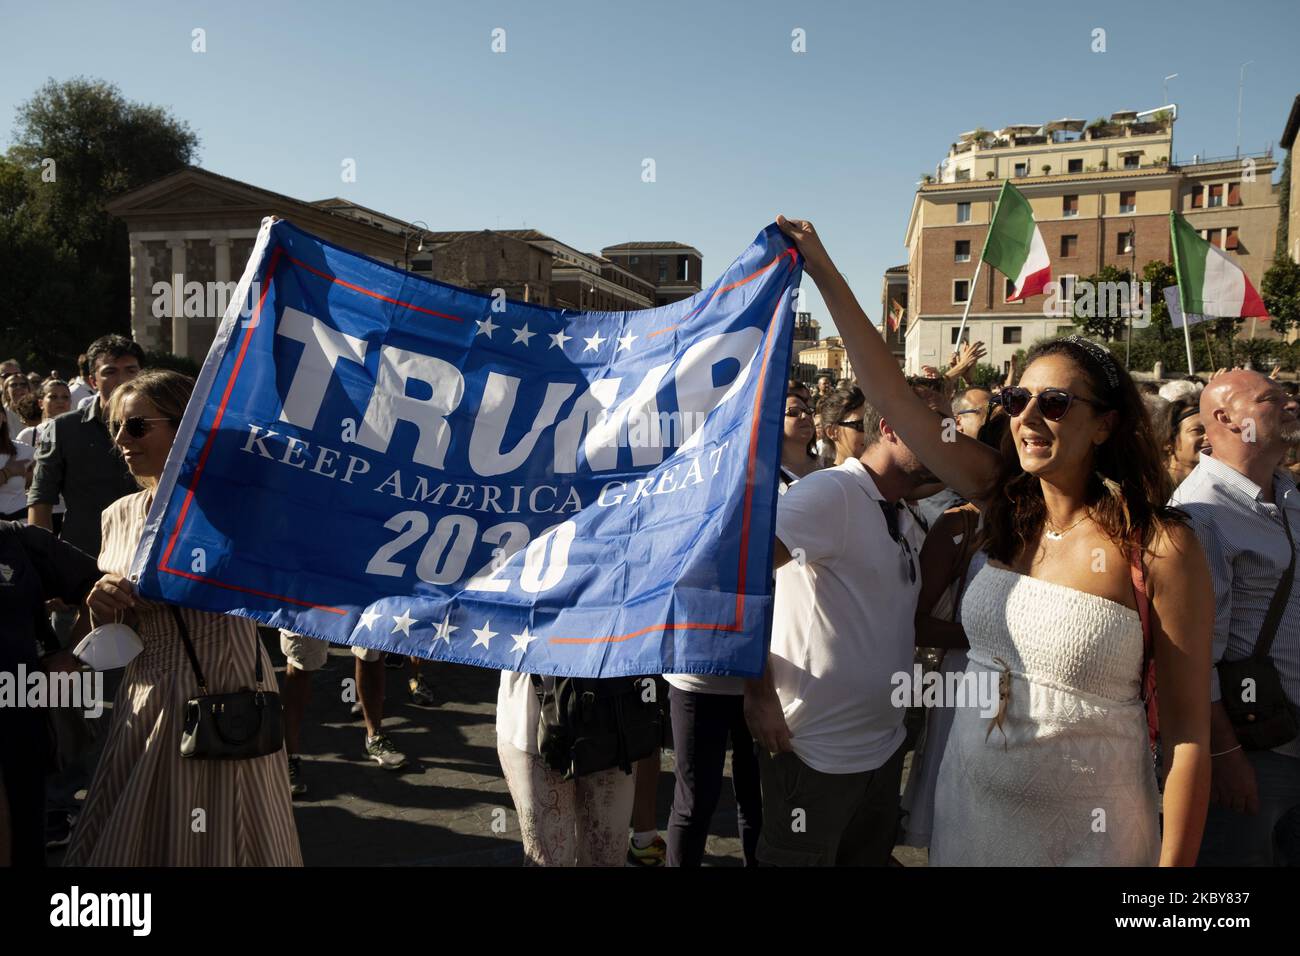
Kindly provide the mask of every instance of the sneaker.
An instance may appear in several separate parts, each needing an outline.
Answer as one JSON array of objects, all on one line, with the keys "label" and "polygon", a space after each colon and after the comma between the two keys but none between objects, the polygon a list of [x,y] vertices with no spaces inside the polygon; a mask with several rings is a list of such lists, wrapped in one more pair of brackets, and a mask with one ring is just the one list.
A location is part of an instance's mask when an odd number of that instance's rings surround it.
[{"label": "sneaker", "polygon": [[432,706],[434,702],[433,688],[427,683],[421,674],[408,680],[408,686],[412,703],[421,706]]},{"label": "sneaker", "polygon": [[305,794],[307,790],[307,785],[303,782],[300,771],[301,759],[299,755],[290,755],[288,758],[288,768],[291,797],[297,797]]},{"label": "sneaker", "polygon": [[367,738],[365,744],[366,753],[385,770],[399,770],[408,762],[406,756],[395,749],[388,737],[383,733]]},{"label": "sneaker", "polygon": [[627,857],[627,865],[642,867],[659,867],[664,866],[666,859],[666,843],[661,836],[657,835],[648,847],[638,848],[630,836]]},{"label": "sneaker", "polygon": [[72,816],[64,811],[51,811],[46,814],[45,837],[45,849],[53,849],[66,846],[71,842]]}]

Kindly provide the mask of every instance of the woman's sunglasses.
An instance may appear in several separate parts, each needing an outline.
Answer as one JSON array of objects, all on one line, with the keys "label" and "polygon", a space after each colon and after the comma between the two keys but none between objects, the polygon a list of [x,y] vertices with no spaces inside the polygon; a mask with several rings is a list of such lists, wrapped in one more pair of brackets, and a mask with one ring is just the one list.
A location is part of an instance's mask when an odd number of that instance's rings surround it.
[{"label": "woman's sunglasses", "polygon": [[136,439],[140,439],[146,436],[152,429],[154,422],[171,422],[170,418],[148,418],[140,416],[134,416],[121,421],[111,421],[107,422],[110,437],[116,439],[124,427],[129,436]]},{"label": "woman's sunglasses", "polygon": [[1001,405],[1012,418],[1017,417],[1024,413],[1031,402],[1036,399],[1039,411],[1047,421],[1058,422],[1066,415],[1073,402],[1078,401],[1092,406],[1103,411],[1109,407],[1094,400],[1073,395],[1065,390],[1054,388],[1047,388],[1035,394],[1022,387],[1015,386],[1002,389],[995,398],[994,402]]},{"label": "woman's sunglasses", "polygon": [[785,410],[784,415],[788,418],[812,418],[815,413],[807,408],[797,408],[790,408]]}]

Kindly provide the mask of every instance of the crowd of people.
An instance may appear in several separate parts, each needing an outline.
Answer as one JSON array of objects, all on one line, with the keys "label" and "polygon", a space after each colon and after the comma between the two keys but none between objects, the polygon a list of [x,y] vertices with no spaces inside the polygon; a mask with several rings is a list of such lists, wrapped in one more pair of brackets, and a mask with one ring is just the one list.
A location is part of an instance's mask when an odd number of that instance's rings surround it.
[{"label": "crowd of people", "polygon": [[[530,674],[501,673],[496,716],[498,755],[517,813],[526,861],[538,865],[700,866],[720,800],[728,754],[745,865],[891,865],[898,845],[928,848],[931,865],[1300,865],[1300,589],[1294,589],[1300,423],[1294,386],[1246,369],[1221,370],[1206,381],[1137,382],[1106,348],[1076,335],[1039,343],[1003,381],[985,389],[968,381],[984,347],[963,342],[949,366],[906,377],[864,314],[809,223],[781,219],[842,336],[858,380],[787,383],[773,546],[774,614],[767,663],[758,679],[673,673],[644,683],[667,731],[648,748],[619,743],[613,763],[556,762],[546,743],[547,712],[567,692]],[[21,587],[0,588],[10,620],[0,665],[66,670],[80,666],[68,651],[96,623],[127,622],[144,645],[122,673],[110,729],[96,747],[59,762],[31,712],[0,708],[0,860],[36,866],[48,847],[68,842],[69,865],[300,865],[291,801],[307,791],[299,745],[312,677],[329,650],[324,642],[282,631],[284,748],[246,760],[187,761],[178,750],[188,700],[276,679],[271,660],[251,621],[163,605],[138,596],[126,573],[194,382],[179,373],[147,369],[138,345],[117,335],[91,344],[75,379],[23,375],[15,361],[3,363],[6,420],[0,422],[0,562]],[[353,649],[365,758],[390,771],[407,763],[383,732],[385,666],[402,668],[415,703],[433,699],[419,661]],[[970,697],[900,705],[896,690],[921,668]],[[672,747],[676,779],[666,835],[654,828],[660,745]],[[206,807],[208,840],[192,839],[189,812]]]}]

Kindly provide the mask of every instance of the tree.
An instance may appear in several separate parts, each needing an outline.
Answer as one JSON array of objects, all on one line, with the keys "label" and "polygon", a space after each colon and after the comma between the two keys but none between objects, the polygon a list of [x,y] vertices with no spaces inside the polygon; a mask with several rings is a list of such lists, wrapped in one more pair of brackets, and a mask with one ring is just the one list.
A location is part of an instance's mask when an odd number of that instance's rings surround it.
[{"label": "tree", "polygon": [[1126,328],[1128,318],[1122,314],[1118,301],[1100,294],[1104,285],[1109,286],[1118,283],[1128,283],[1130,278],[1129,272],[1107,264],[1098,273],[1084,278],[1077,284],[1073,306],[1072,322],[1086,335],[1100,338],[1106,341],[1112,340]]},{"label": "tree", "polygon": [[1281,253],[1263,276],[1260,290],[1261,296],[1271,318],[1271,325],[1274,330],[1285,334],[1293,328],[1300,326],[1300,265]]},{"label": "tree", "polygon": [[81,77],[61,82],[50,80],[17,109],[14,140],[0,169],[0,252],[8,293],[0,302],[0,351],[41,369],[57,365],[65,368],[94,338],[109,332],[129,333],[129,254],[126,226],[103,209],[108,200],[195,161],[199,140],[189,126],[160,107],[130,102],[113,84]]}]

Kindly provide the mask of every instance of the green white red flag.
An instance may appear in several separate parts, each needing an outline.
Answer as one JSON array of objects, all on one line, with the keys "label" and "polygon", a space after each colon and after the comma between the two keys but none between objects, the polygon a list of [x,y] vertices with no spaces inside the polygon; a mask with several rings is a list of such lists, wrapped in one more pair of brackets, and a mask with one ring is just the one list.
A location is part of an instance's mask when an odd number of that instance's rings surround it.
[{"label": "green white red flag", "polygon": [[1014,281],[1014,292],[1007,301],[1019,300],[1041,293],[1051,279],[1049,258],[1043,237],[1034,219],[1028,200],[1007,180],[1003,185],[980,258]]},{"label": "green white red flag", "polygon": [[1244,272],[1228,254],[1205,240],[1177,212],[1170,212],[1171,240],[1182,308],[1184,312],[1214,318],[1267,316],[1267,311],[1261,298]]}]

